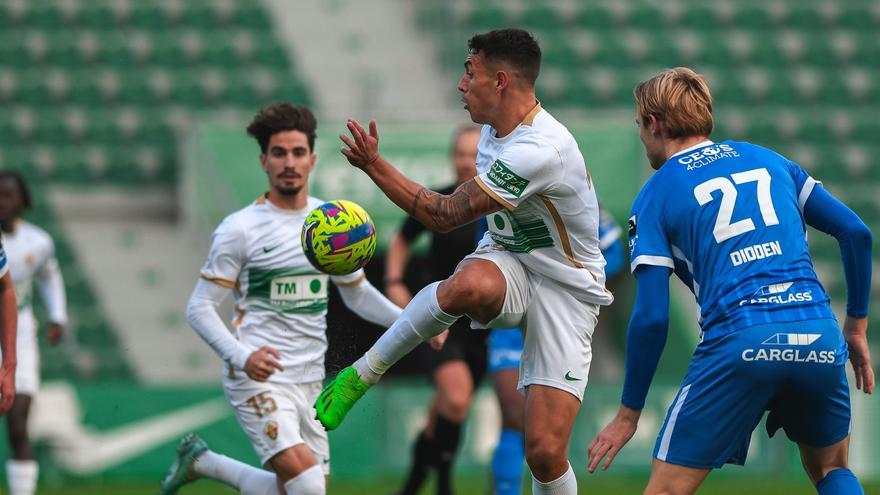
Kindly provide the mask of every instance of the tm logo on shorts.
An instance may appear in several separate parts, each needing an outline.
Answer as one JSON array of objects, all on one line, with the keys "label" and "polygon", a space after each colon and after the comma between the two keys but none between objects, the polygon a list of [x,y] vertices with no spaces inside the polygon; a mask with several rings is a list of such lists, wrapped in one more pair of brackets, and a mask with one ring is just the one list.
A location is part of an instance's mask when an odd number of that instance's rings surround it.
[{"label": "tm logo on shorts", "polygon": [[792,333],[776,333],[761,343],[766,346],[774,346],[769,349],[762,348],[756,349],[745,349],[740,356],[746,362],[762,361],[775,362],[785,362],[831,364],[835,362],[836,358],[834,350],[809,350],[809,352],[785,347],[809,346],[818,340],[822,334]]}]

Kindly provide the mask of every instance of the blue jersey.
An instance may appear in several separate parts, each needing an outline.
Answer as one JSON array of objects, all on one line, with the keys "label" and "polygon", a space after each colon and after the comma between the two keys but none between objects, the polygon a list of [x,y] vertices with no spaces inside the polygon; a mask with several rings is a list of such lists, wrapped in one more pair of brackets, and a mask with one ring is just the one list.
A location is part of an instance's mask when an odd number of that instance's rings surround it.
[{"label": "blue jersey", "polygon": [[635,199],[629,222],[631,270],[642,264],[668,266],[693,292],[700,307],[700,321],[704,338],[713,338],[747,326],[834,317],[829,305],[829,299],[817,278],[808,251],[802,208],[817,182],[795,163],[772,151],[750,143],[726,141],[720,144],[707,141],[671,157],[649,180]]}]

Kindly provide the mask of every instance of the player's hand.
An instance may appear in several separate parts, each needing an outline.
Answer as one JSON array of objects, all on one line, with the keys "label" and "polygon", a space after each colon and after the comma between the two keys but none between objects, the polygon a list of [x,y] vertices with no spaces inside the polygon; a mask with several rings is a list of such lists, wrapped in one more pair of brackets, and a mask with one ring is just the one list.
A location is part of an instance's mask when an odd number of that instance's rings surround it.
[{"label": "player's hand", "polygon": [[16,394],[15,385],[15,369],[14,365],[11,369],[6,367],[0,367],[0,416],[5,415],[11,407]]},{"label": "player's hand", "polygon": [[262,382],[267,380],[276,370],[283,371],[283,367],[278,363],[281,358],[280,353],[275,349],[269,346],[265,346],[250,354],[245,364],[244,370],[248,377],[254,380]]},{"label": "player's hand", "polygon": [[57,345],[61,340],[64,334],[64,326],[58,323],[51,322],[46,325],[46,337],[49,344],[53,345]]},{"label": "player's hand", "polygon": [[848,347],[849,355],[849,359],[852,365],[855,376],[857,389],[861,390],[865,393],[870,394],[874,391],[875,383],[874,372],[871,363],[870,353],[867,338],[867,318],[854,318],[847,316],[844,323],[843,331]]},{"label": "player's hand", "polygon": [[588,472],[593,473],[606,454],[608,455],[601,470],[605,470],[610,466],[616,455],[632,437],[636,431],[641,411],[621,405],[618,413],[614,419],[601,431],[596,436],[591,442],[588,448]]},{"label": "player's hand", "polygon": [[448,338],[449,332],[448,328],[441,333],[427,340],[428,344],[435,350],[439,351],[443,348]]},{"label": "player's hand", "polygon": [[369,122],[369,134],[354,118],[349,118],[347,122],[347,126],[352,136],[351,138],[344,135],[340,135],[340,139],[344,142],[347,147],[341,147],[340,151],[348,160],[353,165],[359,168],[363,169],[369,166],[378,160],[380,156],[378,149],[379,138],[375,119]]}]

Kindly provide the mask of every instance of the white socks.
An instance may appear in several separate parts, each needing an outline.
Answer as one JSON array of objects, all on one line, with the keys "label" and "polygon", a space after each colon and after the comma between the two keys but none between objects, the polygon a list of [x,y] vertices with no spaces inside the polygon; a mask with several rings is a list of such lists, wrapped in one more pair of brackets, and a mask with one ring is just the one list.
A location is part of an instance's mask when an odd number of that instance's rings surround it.
[{"label": "white socks", "polygon": [[275,474],[269,471],[257,468],[209,450],[196,459],[193,465],[194,472],[200,476],[219,481],[239,490],[242,495],[278,495],[278,486]]},{"label": "white socks", "polygon": [[10,495],[35,495],[39,471],[37,462],[33,460],[15,460],[11,459],[6,462],[7,481],[10,491]]},{"label": "white socks", "polygon": [[577,479],[569,463],[568,469],[560,478],[546,483],[539,481],[532,476],[532,491],[533,495],[577,495]]},{"label": "white socks", "polygon": [[447,314],[440,308],[437,298],[437,288],[440,282],[435,282],[422,289],[408,304],[401,315],[368,351],[365,355],[353,364],[361,380],[368,384],[375,384],[390,367],[424,341],[439,334],[457,321],[460,317]]},{"label": "white socks", "polygon": [[289,480],[284,484],[284,488],[287,495],[325,495],[326,491],[326,486],[325,477],[320,465],[315,465],[305,470],[295,477]]}]

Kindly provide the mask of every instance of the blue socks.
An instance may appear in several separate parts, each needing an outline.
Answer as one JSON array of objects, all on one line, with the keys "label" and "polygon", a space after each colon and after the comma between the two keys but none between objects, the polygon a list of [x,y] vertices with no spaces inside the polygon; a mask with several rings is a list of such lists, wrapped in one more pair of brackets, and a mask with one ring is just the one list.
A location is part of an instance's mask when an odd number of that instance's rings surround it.
[{"label": "blue socks", "polygon": [[864,495],[864,492],[856,476],[848,469],[837,469],[827,473],[825,477],[816,484],[816,489],[819,495]]},{"label": "blue socks", "polygon": [[492,466],[493,481],[496,495],[521,495],[523,469],[525,457],[524,446],[524,433],[515,430],[503,429],[497,446],[493,455]]}]

